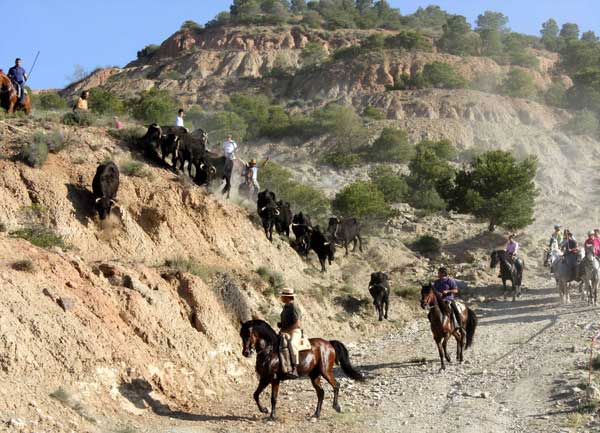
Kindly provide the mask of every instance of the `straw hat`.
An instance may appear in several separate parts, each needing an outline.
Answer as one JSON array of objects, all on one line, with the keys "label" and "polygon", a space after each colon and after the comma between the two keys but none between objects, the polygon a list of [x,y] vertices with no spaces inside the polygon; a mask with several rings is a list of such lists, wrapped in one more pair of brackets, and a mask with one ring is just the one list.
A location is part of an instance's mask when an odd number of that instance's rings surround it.
[{"label": "straw hat", "polygon": [[282,288],[279,294],[280,297],[295,297],[294,289],[293,288],[289,288],[285,287],[287,288]]}]

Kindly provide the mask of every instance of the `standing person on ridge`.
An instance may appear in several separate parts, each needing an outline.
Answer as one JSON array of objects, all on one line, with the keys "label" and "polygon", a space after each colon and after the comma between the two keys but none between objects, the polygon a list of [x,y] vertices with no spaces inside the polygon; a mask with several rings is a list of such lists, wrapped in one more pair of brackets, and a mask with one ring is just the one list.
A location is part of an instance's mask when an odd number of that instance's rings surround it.
[{"label": "standing person on ridge", "polygon": [[184,121],[185,113],[183,109],[181,107],[178,111],[175,121],[175,126],[178,127],[184,127]]}]

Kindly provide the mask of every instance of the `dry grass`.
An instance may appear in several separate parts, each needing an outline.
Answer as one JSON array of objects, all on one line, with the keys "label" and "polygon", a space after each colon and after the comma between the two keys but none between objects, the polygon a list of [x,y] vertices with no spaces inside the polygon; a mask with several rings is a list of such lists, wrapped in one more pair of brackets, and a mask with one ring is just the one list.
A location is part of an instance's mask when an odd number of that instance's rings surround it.
[{"label": "dry grass", "polygon": [[12,269],[22,272],[32,272],[34,269],[34,265],[32,261],[28,259],[24,259],[26,260],[20,260],[15,262],[11,264]]}]

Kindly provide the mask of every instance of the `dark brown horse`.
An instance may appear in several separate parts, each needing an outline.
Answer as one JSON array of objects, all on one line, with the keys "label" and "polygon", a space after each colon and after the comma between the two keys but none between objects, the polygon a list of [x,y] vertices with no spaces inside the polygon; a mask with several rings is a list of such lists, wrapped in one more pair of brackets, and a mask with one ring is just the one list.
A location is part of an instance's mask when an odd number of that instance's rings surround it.
[{"label": "dark brown horse", "polygon": [[17,91],[9,77],[2,72],[0,72],[0,106],[6,110],[10,115],[16,110],[26,111],[25,112],[28,116],[31,112],[31,104],[29,95],[25,95],[23,104],[19,103],[18,98]]},{"label": "dark brown horse", "polygon": [[434,340],[437,346],[441,363],[441,370],[445,369],[444,357],[450,364],[451,359],[447,351],[447,343],[450,336],[454,336],[457,342],[457,360],[462,363],[464,349],[469,348],[473,343],[474,335],[478,320],[476,315],[471,309],[466,308],[461,312],[460,317],[462,329],[455,328],[451,309],[445,302],[441,300],[441,296],[436,292],[432,284],[431,284],[422,286],[421,299],[421,307],[429,310],[428,317],[433,335]]},{"label": "dark brown horse", "polygon": [[[250,357],[255,350],[257,354],[255,369],[260,378],[259,384],[253,396],[261,413],[268,414],[268,409],[260,404],[260,395],[270,383],[272,389],[271,402],[271,419],[275,419],[277,398],[280,382],[283,381],[278,352],[279,342],[279,336],[267,323],[261,320],[252,320],[242,323],[240,334],[243,344],[243,356]],[[334,364],[339,364],[346,375],[355,380],[364,381],[363,375],[354,368],[350,362],[348,352],[345,346],[339,341],[329,341],[319,338],[310,339],[311,350],[301,351],[297,368],[299,376],[309,376],[317,393],[318,401],[313,417],[319,419],[324,397],[324,391],[321,385],[321,376],[333,387],[334,394],[333,407],[338,413],[342,410],[338,402],[339,386],[333,374]]]}]

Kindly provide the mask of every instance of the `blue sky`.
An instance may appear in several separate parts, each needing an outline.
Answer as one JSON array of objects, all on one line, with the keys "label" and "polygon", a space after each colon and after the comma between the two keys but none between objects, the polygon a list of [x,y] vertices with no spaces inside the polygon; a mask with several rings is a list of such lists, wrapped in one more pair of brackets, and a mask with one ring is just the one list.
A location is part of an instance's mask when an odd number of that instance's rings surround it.
[{"label": "blue sky", "polygon": [[[6,70],[13,64],[14,57],[23,57],[25,69],[29,70],[37,51],[41,51],[40,57],[28,85],[34,88],[56,88],[65,86],[76,65],[82,65],[87,71],[99,66],[117,65],[122,66],[135,58],[138,50],[150,43],[160,43],[179,28],[182,22],[188,19],[203,23],[211,19],[220,11],[229,8],[231,0],[28,0],[11,9],[10,18],[3,20],[3,33],[6,37],[0,39],[0,67]],[[418,7],[434,3],[453,13],[466,15],[472,23],[479,13],[489,9],[503,12],[510,17],[510,27],[516,31],[537,35],[542,22],[553,16],[559,22],[577,22],[583,30],[593,29],[600,35],[600,2],[596,0],[445,0],[433,1],[405,0],[390,0],[391,4],[405,14],[411,13]]]}]

